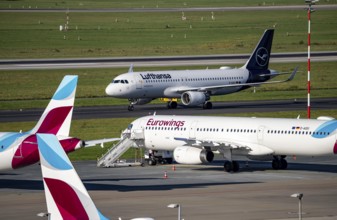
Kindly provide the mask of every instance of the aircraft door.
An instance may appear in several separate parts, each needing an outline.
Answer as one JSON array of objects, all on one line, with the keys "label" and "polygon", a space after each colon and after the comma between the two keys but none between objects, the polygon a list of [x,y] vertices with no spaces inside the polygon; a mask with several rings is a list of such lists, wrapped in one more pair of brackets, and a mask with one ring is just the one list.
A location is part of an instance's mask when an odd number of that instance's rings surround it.
[{"label": "aircraft door", "polygon": [[146,120],[139,121],[139,120],[137,121],[138,123],[133,124],[131,130],[130,128],[131,132],[131,139],[145,139],[145,135],[144,133],[146,122]]},{"label": "aircraft door", "polygon": [[257,138],[259,143],[263,142],[264,132],[265,127],[263,126],[259,126],[258,129],[257,134]]},{"label": "aircraft door", "polygon": [[191,125],[189,129],[190,129],[189,132],[189,138],[191,139],[195,139],[196,137],[196,133],[195,135],[198,121],[193,121],[191,124]]},{"label": "aircraft door", "polygon": [[134,78],[136,85],[136,89],[142,89],[143,87],[143,81],[138,75],[134,74]]}]

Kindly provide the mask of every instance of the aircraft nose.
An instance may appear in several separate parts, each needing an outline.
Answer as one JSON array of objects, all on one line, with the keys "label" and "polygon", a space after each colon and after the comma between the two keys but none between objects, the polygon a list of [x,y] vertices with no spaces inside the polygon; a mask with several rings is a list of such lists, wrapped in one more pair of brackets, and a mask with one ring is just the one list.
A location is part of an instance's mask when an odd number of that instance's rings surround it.
[{"label": "aircraft nose", "polygon": [[113,89],[113,85],[111,84],[110,84],[106,87],[105,91],[107,95],[114,95]]}]

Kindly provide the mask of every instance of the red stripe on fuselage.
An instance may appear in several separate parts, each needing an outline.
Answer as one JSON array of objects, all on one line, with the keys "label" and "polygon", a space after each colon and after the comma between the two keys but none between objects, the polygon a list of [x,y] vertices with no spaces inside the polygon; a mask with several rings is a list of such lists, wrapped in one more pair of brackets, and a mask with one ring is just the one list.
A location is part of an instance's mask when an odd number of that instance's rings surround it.
[{"label": "red stripe on fuselage", "polygon": [[61,107],[53,109],[49,112],[43,121],[41,125],[36,133],[50,133],[56,135],[59,130],[64,122],[69,113],[72,109],[72,106],[63,106],[65,107]]},{"label": "red stripe on fuselage", "polygon": [[334,154],[337,154],[337,141],[336,139],[336,143],[335,143],[333,151],[334,151]]}]

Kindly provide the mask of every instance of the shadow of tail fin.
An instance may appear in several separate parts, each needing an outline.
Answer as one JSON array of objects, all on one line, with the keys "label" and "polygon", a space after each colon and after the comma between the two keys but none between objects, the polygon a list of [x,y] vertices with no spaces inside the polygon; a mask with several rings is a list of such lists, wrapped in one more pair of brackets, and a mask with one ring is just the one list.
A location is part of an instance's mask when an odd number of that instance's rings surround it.
[{"label": "shadow of tail fin", "polygon": [[260,40],[255,49],[246,63],[243,67],[244,68],[251,70],[266,70],[268,69],[270,56],[272,44],[273,39],[274,29],[267,29]]},{"label": "shadow of tail fin", "polygon": [[76,90],[78,78],[78,76],[74,75],[66,75],[63,79],[58,88],[54,94],[47,107],[43,113],[35,127],[29,132],[34,133],[48,133],[56,135],[65,136],[69,136],[70,127],[71,123],[74,104]]},{"label": "shadow of tail fin", "polygon": [[40,157],[41,167],[47,205],[49,219],[107,219],[97,209],[77,173],[55,135],[49,134],[37,134],[37,139]]}]

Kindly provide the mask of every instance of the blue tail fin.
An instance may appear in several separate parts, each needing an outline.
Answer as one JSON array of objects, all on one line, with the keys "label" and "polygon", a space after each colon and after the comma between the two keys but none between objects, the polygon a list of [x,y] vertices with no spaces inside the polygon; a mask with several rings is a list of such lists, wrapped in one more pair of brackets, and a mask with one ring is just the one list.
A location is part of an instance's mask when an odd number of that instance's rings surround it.
[{"label": "blue tail fin", "polygon": [[243,67],[244,68],[251,70],[266,70],[268,69],[270,56],[272,44],[273,39],[274,29],[267,29],[260,40],[255,49],[246,63]]}]

